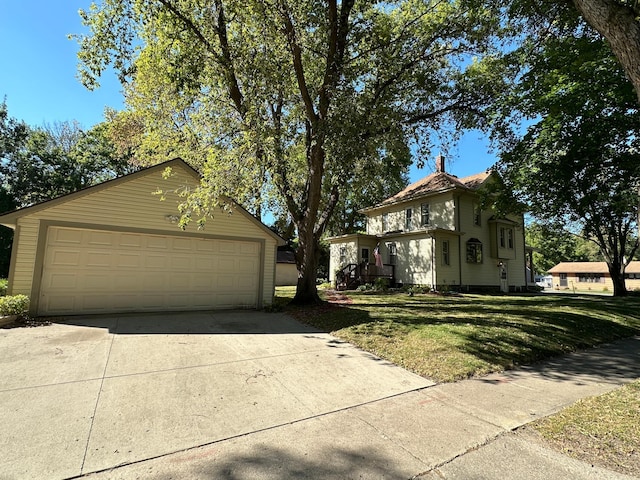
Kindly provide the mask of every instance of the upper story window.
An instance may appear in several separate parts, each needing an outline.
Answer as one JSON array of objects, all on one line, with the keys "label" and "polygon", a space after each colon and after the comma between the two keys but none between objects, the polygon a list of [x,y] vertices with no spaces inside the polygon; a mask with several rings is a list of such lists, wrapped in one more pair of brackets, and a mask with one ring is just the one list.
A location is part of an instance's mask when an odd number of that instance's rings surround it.
[{"label": "upper story window", "polygon": [[382,231],[383,233],[389,231],[389,218],[388,213],[383,213],[382,216]]},{"label": "upper story window", "polygon": [[475,238],[471,238],[471,239],[467,241],[466,246],[467,252],[467,263],[482,263],[482,244],[479,240]]},{"label": "upper story window", "polygon": [[408,231],[412,230],[412,219],[413,209],[411,208],[407,208],[405,212],[405,230]]},{"label": "upper story window", "polygon": [[499,232],[499,243],[501,248],[507,248],[512,249],[514,248],[514,244],[513,229],[506,227],[500,227]]},{"label": "upper story window", "polygon": [[430,222],[430,211],[429,204],[427,203],[422,203],[421,206],[421,226],[428,226]]},{"label": "upper story window", "polygon": [[481,209],[479,204],[475,203],[473,205],[473,211],[474,225],[480,226],[481,224]]}]

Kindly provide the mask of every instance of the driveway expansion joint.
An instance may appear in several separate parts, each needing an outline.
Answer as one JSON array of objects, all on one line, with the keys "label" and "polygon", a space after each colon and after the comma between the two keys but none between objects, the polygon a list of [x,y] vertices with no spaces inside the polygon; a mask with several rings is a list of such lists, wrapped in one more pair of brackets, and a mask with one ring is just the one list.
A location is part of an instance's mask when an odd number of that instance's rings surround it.
[{"label": "driveway expansion joint", "polygon": [[[81,474],[83,472],[91,439],[94,424],[104,383],[106,377],[106,373],[109,363],[111,357],[111,353],[115,339],[116,334],[112,332],[111,336],[111,340],[108,351],[98,392],[93,412],[91,419],[90,425],[80,470]],[[117,331],[118,321],[119,323],[119,318],[117,316],[114,330]]]}]

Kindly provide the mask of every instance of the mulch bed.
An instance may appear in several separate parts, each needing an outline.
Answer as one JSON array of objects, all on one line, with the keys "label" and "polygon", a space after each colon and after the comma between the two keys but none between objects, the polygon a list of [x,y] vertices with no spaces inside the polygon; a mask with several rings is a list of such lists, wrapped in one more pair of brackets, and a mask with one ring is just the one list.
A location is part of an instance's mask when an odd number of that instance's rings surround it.
[{"label": "mulch bed", "polygon": [[0,329],[24,328],[28,328],[46,326],[51,325],[51,321],[48,319],[36,319],[32,318],[27,315],[22,315],[17,318],[14,322],[0,326]]},{"label": "mulch bed", "polygon": [[334,290],[325,290],[325,296],[326,300],[331,304],[341,305],[344,304],[349,304],[353,303],[351,299],[342,293],[338,291]]}]

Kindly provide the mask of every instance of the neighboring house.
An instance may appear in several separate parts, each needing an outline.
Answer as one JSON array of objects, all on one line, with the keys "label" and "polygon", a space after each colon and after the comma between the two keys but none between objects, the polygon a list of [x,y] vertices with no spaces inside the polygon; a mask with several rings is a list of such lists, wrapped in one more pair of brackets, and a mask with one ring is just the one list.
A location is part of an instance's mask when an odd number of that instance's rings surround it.
[{"label": "neighboring house", "polygon": [[[553,288],[563,290],[568,289],[600,291],[606,291],[613,292],[613,283],[606,262],[561,262],[548,271],[552,276]],[[640,289],[640,261],[631,261],[627,266],[625,270],[625,282],[627,290],[631,290]]]},{"label": "neighboring house", "polygon": [[[0,215],[0,223],[15,230],[9,276],[9,294],[25,294],[31,296],[31,315],[80,314],[180,310],[204,310],[224,308],[257,308],[272,303],[274,293],[276,250],[284,241],[237,204],[230,214],[220,210],[200,231],[193,223],[183,231],[178,226],[179,215],[177,205],[182,199],[178,192],[199,185],[200,175],[179,158],[56,199]],[[164,201],[155,193],[164,190]],[[171,171],[171,176],[162,175],[168,167]]]},{"label": "neighboring house", "polygon": [[535,282],[537,286],[544,288],[552,288],[553,286],[553,279],[552,275],[535,275]]},{"label": "neighboring house", "polygon": [[436,172],[409,186],[402,191],[374,206],[361,210],[367,217],[367,232],[330,238],[330,281],[335,282],[339,288],[352,288],[362,283],[374,282],[378,278],[388,278],[394,285],[425,285],[435,289],[516,291],[527,287],[526,269],[525,246],[522,216],[498,217],[492,210],[481,210],[478,190],[493,179],[493,173],[485,172],[463,178],[446,173],[443,158],[438,156]]},{"label": "neighboring house", "polygon": [[285,250],[278,250],[277,254],[276,273],[276,286],[292,286],[297,285],[298,277],[298,271],[295,259],[295,254],[293,251]]}]

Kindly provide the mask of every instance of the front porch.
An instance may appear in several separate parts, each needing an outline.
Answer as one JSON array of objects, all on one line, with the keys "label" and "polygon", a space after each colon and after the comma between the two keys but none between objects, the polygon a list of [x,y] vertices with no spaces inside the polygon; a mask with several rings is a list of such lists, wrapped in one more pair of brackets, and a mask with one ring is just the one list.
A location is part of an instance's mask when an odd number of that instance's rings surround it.
[{"label": "front porch", "polygon": [[337,271],[335,281],[337,290],[351,290],[356,288],[361,285],[368,284],[373,284],[377,279],[382,278],[389,280],[389,285],[395,285],[395,266],[390,264],[379,266],[372,264],[362,263],[360,264],[349,264]]}]

